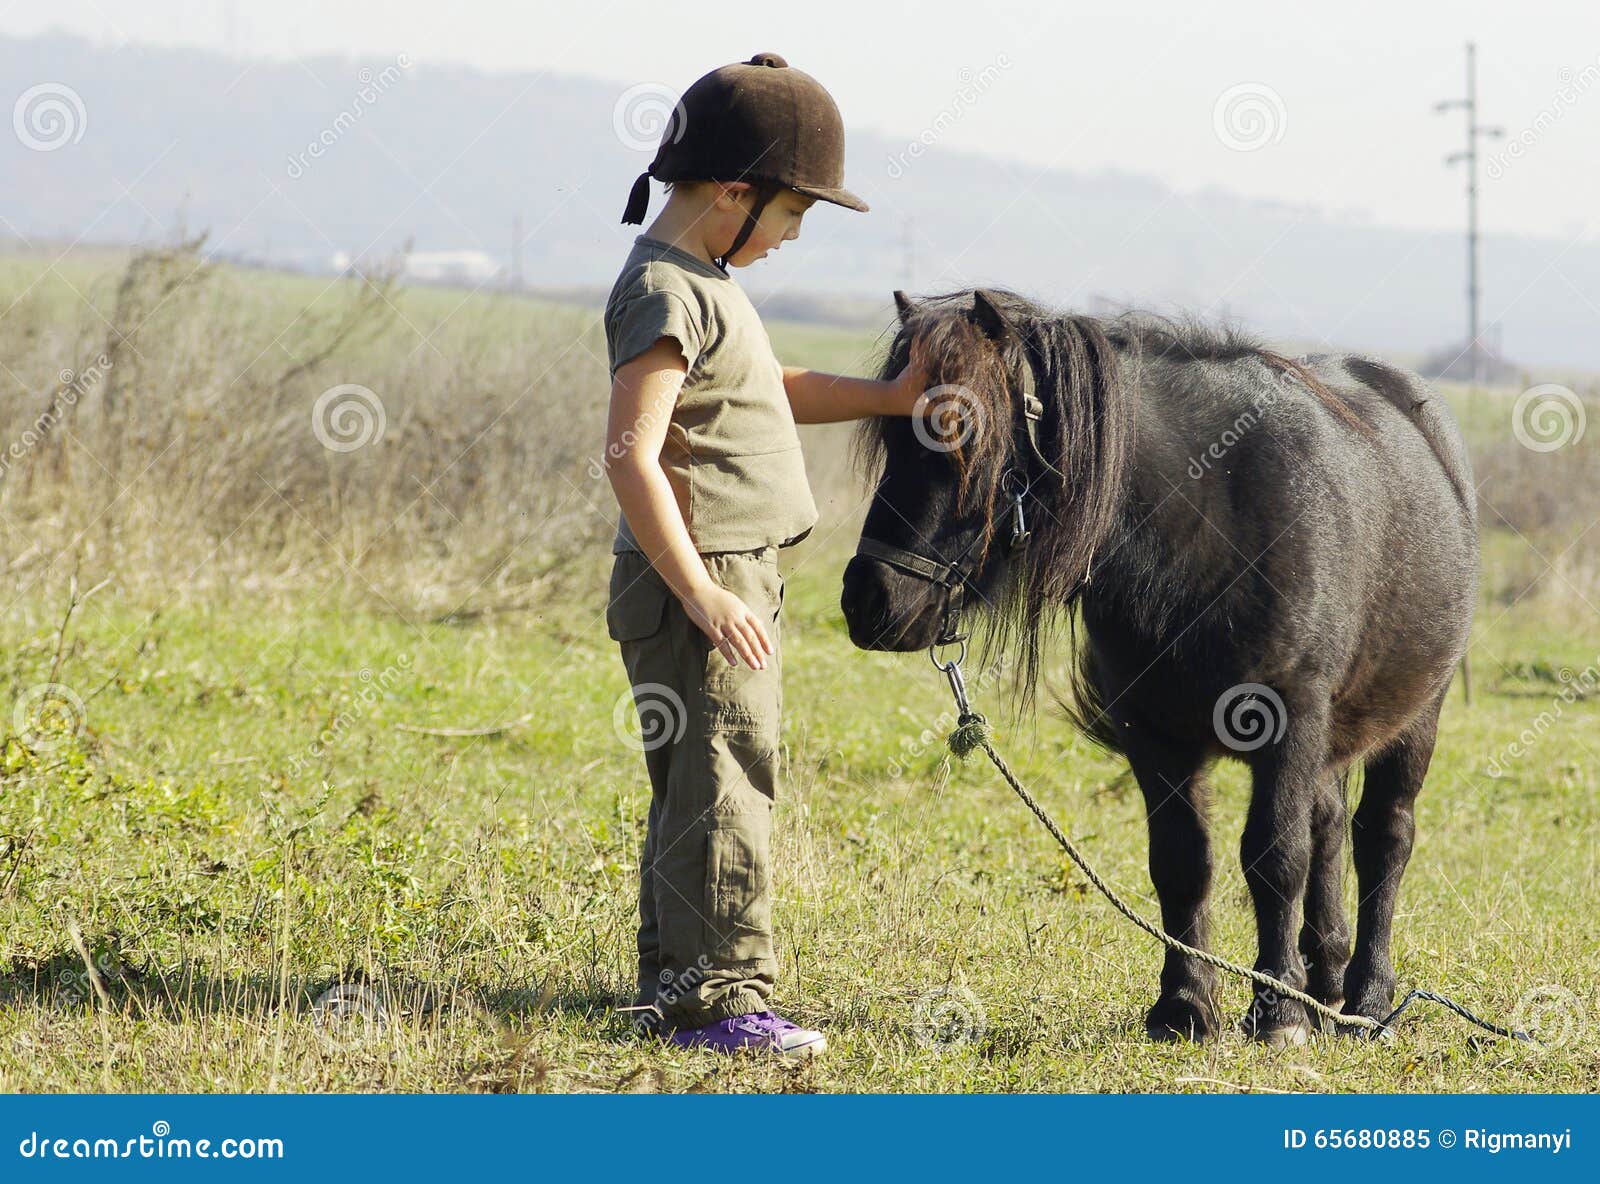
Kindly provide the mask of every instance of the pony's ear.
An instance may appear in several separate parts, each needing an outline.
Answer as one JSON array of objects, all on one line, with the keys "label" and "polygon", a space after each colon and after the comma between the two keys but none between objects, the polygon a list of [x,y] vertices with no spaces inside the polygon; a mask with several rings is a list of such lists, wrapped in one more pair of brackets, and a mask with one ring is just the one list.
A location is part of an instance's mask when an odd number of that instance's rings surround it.
[{"label": "pony's ear", "polygon": [[914,301],[902,290],[894,290],[893,296],[898,318],[903,322],[907,320],[915,309]]},{"label": "pony's ear", "polygon": [[974,293],[973,318],[980,328],[995,341],[1004,341],[1012,332],[1010,323],[995,301],[985,289],[977,289]]}]

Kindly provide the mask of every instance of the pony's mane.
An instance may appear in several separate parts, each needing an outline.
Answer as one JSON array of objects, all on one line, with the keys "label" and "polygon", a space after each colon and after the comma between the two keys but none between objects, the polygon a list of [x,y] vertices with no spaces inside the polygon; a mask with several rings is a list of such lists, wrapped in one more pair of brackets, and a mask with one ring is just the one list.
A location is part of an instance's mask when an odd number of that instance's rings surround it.
[{"label": "pony's mane", "polygon": [[[1015,684],[1019,706],[1031,704],[1044,648],[1063,623],[1072,629],[1076,604],[1092,573],[1095,551],[1118,524],[1134,439],[1134,404],[1128,376],[1143,360],[1225,362],[1253,357],[1297,379],[1336,415],[1360,430],[1368,426],[1299,363],[1274,353],[1256,338],[1236,327],[1133,311],[1109,318],[1058,312],[1003,288],[982,290],[1015,332],[1006,353],[974,318],[974,292],[960,291],[919,299],[900,322],[880,373],[891,378],[909,363],[914,346],[929,388],[948,387],[971,406],[949,408],[960,422],[950,454],[957,474],[956,512],[987,523],[977,554],[985,556],[1007,514],[1003,478],[1013,451],[1013,432],[1019,412],[1011,382],[1026,342],[1046,411],[1040,427],[1040,450],[1065,481],[1048,473],[1030,518],[1033,539],[1010,566],[1010,576],[984,614],[986,653],[1020,651]],[[874,417],[860,421],[851,447],[856,465],[869,481],[882,471],[891,438],[908,433],[905,417]]]}]

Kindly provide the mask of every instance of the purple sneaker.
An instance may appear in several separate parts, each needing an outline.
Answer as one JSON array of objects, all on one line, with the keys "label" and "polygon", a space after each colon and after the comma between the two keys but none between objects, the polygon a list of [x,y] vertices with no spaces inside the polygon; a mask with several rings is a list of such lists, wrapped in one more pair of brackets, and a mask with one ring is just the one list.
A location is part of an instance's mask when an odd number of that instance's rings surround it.
[{"label": "purple sneaker", "polygon": [[698,1028],[674,1030],[667,1039],[679,1047],[701,1048],[724,1053],[751,1052],[773,1053],[786,1060],[799,1060],[812,1057],[824,1051],[827,1043],[822,1032],[801,1027],[768,1011],[762,1011],[715,1022]]}]

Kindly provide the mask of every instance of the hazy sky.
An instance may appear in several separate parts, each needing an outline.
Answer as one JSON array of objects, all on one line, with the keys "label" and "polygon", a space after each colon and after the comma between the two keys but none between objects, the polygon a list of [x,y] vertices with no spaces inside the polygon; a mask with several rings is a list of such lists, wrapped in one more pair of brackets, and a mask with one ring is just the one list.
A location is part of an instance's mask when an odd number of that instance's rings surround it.
[{"label": "hazy sky", "polygon": [[[1519,142],[1485,143],[1486,160],[1501,152],[1500,166],[1485,170],[1483,214],[1485,229],[1596,238],[1600,230],[1600,5],[1596,1],[1290,4],[1236,0],[1061,3],[986,0],[883,3],[812,0],[706,4],[699,16],[686,0],[549,2],[375,0],[0,0],[0,32],[21,35],[61,28],[104,42],[134,41],[230,48],[241,54],[406,53],[421,67],[446,60],[490,70],[567,73],[681,89],[707,68],[771,48],[820,78],[838,98],[848,124],[911,140],[937,123],[939,144],[997,153],[1042,167],[1143,172],[1190,191],[1216,185],[1254,196],[1313,203],[1379,222],[1433,228],[1457,227],[1463,219],[1462,173],[1443,162],[1464,140],[1462,113],[1435,114],[1432,104],[1463,92],[1463,42],[1479,41],[1481,117]],[[852,161],[852,166],[882,169],[885,161]]]}]

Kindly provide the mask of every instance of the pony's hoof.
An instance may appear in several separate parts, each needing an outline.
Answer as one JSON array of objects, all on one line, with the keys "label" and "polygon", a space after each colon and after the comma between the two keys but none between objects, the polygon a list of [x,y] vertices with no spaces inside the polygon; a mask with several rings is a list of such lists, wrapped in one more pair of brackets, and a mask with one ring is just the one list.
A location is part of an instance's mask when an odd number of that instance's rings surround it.
[{"label": "pony's hoof", "polygon": [[1349,1039],[1355,1039],[1388,1043],[1392,1043],[1396,1038],[1392,1029],[1386,1028],[1375,1028],[1353,1025],[1340,1024],[1335,1026],[1339,1035]]},{"label": "pony's hoof", "polygon": [[1189,1041],[1204,1042],[1216,1038],[1219,1027],[1214,1004],[1180,993],[1160,998],[1147,1014],[1145,1027],[1148,1038],[1163,1042]]},{"label": "pony's hoof", "polygon": [[[1345,1026],[1338,1024],[1331,1018],[1319,1012],[1314,1012],[1307,1006],[1306,1013],[1314,1035],[1332,1035]],[[1344,1002],[1343,997],[1324,1001],[1326,1005],[1336,1011],[1342,1011]]]},{"label": "pony's hoof", "polygon": [[1240,1021],[1239,1028],[1244,1035],[1254,1041],[1273,1047],[1297,1047],[1309,1044],[1312,1031],[1311,1025],[1302,1008],[1296,1008],[1301,1013],[1291,1019],[1262,1014],[1258,1008],[1253,1006]]}]

